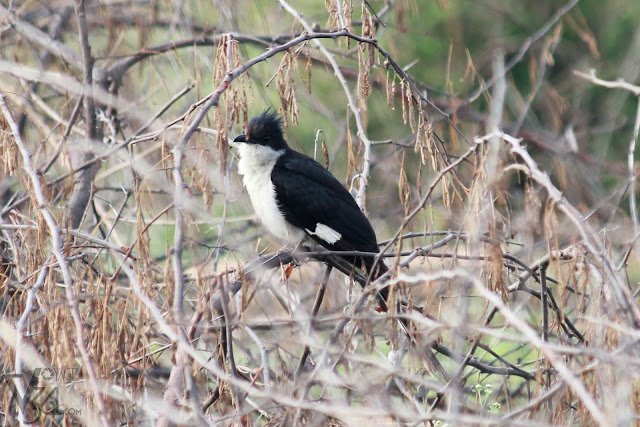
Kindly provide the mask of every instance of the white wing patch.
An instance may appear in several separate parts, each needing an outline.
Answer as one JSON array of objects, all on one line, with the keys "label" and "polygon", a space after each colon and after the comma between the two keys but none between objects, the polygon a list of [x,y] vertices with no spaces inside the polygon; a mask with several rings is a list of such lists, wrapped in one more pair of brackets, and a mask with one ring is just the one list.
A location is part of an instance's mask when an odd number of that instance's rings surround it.
[{"label": "white wing patch", "polygon": [[321,223],[317,223],[315,231],[312,231],[308,229],[304,229],[311,235],[314,235],[318,237],[328,243],[333,244],[337,242],[341,239],[342,235],[338,232],[326,225]]}]

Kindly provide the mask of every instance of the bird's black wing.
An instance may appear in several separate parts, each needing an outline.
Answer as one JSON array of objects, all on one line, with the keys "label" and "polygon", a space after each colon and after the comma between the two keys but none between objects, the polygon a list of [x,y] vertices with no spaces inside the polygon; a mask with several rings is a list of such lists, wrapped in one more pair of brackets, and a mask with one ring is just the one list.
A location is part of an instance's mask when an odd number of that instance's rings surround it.
[{"label": "bird's black wing", "polygon": [[[271,176],[279,206],[287,221],[297,227],[304,229],[315,241],[331,251],[357,251],[379,253],[375,232],[351,195],[341,183],[327,170],[314,160],[288,148],[285,154],[279,158],[272,171]],[[375,278],[389,270],[382,260],[373,268],[375,257],[345,256],[340,257],[358,268],[363,268]],[[341,238],[332,244],[308,232],[316,230],[318,222],[341,234]],[[382,310],[387,311],[387,300],[390,288],[386,287],[377,292]]]},{"label": "bird's black wing", "polygon": [[[341,234],[341,238],[332,244],[314,235],[310,234],[313,239],[329,250],[338,251],[353,251],[378,252],[376,236],[369,222],[345,187],[327,170],[314,160],[289,148],[278,160],[271,174],[279,205],[287,221],[295,226],[313,232],[320,223]],[[367,266],[374,260],[367,260]]]}]

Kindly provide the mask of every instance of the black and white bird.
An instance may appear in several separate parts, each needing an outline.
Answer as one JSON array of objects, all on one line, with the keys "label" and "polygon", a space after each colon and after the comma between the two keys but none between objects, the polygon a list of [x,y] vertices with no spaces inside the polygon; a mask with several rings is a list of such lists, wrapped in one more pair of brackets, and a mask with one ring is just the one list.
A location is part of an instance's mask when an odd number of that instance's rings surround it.
[{"label": "black and white bird", "polygon": [[[338,252],[353,251],[378,254],[379,250],[375,233],[370,223],[346,188],[325,168],[311,158],[290,148],[284,139],[281,120],[275,112],[268,110],[251,119],[246,133],[235,138],[234,142],[239,144],[239,160],[238,169],[257,215],[270,232],[285,243],[295,244],[310,238],[329,250]],[[375,256],[363,256],[344,255],[340,256],[351,265],[362,270],[374,280],[389,270],[381,260],[375,265]],[[448,375],[432,351],[426,351],[425,355],[444,380],[448,381]],[[389,288],[383,288],[378,293],[380,308],[386,312]],[[407,330],[407,320],[400,319],[402,326]]]},{"label": "black and white bird", "polygon": [[[278,239],[289,244],[296,244],[309,238],[331,251],[357,251],[377,254],[379,250],[375,233],[370,223],[346,188],[325,168],[313,159],[290,148],[284,138],[282,130],[282,121],[274,111],[268,110],[251,119],[246,133],[235,138],[234,142],[238,143],[239,157],[238,169],[257,215],[268,230]],[[380,261],[374,266],[375,256],[361,256],[345,255],[340,257],[375,279],[388,270],[387,266]],[[380,291],[381,307],[386,310],[387,288]]]}]

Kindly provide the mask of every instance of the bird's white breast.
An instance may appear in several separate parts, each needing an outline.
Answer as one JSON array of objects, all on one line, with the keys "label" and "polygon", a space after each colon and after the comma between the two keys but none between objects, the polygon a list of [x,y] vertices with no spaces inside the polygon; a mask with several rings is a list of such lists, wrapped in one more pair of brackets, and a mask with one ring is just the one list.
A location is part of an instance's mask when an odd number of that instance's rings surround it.
[{"label": "bird's white breast", "polygon": [[288,223],[278,206],[274,186],[271,180],[271,173],[279,157],[284,154],[284,150],[276,151],[269,147],[255,144],[242,143],[239,147],[240,160],[238,164],[238,173],[243,176],[243,183],[250,197],[254,210],[267,229],[278,238],[288,243],[297,243],[305,237],[304,231]]}]

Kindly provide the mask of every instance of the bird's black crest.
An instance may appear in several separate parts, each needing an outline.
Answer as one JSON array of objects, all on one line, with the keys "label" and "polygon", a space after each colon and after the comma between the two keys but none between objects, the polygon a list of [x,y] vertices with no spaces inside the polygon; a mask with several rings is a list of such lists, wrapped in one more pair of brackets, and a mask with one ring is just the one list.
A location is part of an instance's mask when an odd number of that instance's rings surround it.
[{"label": "bird's black crest", "polygon": [[282,118],[278,116],[278,112],[269,108],[259,115],[253,117],[250,121],[248,128],[247,137],[248,141],[256,144],[273,146],[275,147],[286,146],[282,130]]}]

